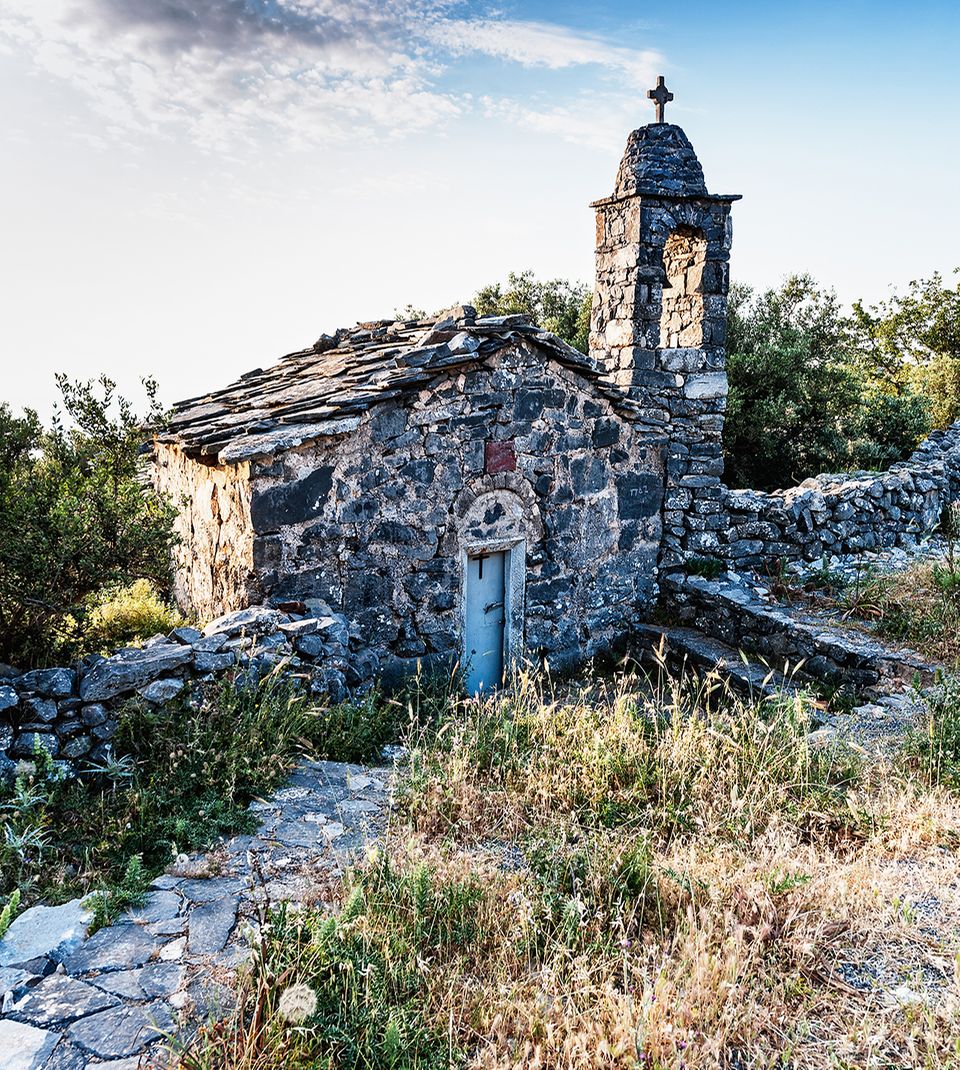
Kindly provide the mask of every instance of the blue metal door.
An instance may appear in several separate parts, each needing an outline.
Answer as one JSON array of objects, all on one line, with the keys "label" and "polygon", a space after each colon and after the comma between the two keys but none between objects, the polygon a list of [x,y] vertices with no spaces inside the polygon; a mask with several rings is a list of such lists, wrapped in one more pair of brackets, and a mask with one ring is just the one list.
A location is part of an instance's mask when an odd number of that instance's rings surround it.
[{"label": "blue metal door", "polygon": [[502,684],[504,668],[505,612],[505,552],[483,553],[468,557],[465,584],[465,637],[464,666],[467,689],[470,694],[497,688]]}]

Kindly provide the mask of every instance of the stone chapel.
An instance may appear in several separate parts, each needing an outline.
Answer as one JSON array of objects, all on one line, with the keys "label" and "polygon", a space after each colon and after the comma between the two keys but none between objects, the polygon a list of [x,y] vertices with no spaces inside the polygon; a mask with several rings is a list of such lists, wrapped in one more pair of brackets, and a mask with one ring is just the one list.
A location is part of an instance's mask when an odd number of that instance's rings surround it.
[{"label": "stone chapel", "polygon": [[175,591],[181,608],[202,619],[253,604],[299,602],[341,611],[390,675],[433,661],[459,660],[471,689],[496,684],[511,661],[528,655],[562,668],[618,648],[648,612],[657,594],[658,569],[709,549],[721,523],[721,435],[726,393],[724,341],[733,195],[709,194],[696,153],[680,127],[662,121],[662,82],[653,95],[660,120],[630,133],[612,194],[596,202],[596,278],[588,357],[520,316],[481,318],[467,305],[427,320],[378,320],[343,329],[218,391],[180,403],[153,445],[153,479],[179,506]]}]

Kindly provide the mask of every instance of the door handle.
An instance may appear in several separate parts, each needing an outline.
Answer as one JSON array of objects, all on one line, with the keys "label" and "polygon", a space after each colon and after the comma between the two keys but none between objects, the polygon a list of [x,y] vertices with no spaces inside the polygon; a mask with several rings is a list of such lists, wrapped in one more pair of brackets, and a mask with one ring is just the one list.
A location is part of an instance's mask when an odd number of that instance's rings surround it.
[{"label": "door handle", "polygon": [[498,601],[487,604],[484,609],[484,613],[486,614],[497,608],[503,607],[503,601]]}]

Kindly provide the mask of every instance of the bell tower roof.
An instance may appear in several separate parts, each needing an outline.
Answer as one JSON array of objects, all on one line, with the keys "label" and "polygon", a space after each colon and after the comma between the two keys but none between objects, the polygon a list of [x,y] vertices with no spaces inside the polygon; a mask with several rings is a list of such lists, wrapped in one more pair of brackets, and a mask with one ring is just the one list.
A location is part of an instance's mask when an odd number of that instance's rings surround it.
[{"label": "bell tower roof", "polygon": [[702,167],[688,138],[679,126],[667,123],[653,123],[634,130],[629,136],[617,177],[614,196],[618,198],[639,194],[675,196],[708,196]]}]

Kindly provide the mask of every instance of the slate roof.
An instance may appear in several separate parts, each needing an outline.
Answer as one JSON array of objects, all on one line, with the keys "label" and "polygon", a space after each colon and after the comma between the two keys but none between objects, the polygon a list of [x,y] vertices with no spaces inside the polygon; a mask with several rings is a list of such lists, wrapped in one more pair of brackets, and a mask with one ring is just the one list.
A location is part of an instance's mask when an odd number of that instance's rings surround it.
[{"label": "slate roof", "polygon": [[618,390],[601,380],[601,371],[590,359],[552,334],[533,326],[527,316],[477,318],[471,306],[462,306],[437,318],[401,321],[379,320],[322,336],[312,347],[283,357],[273,366],[248,372],[227,388],[178,403],[157,441],[179,443],[187,453],[228,464],[274,454],[320,437],[352,431],[359,425],[362,414],[373,405],[421,389],[439,373],[475,364],[505,347],[522,342],[530,343],[551,359],[583,376],[594,391],[610,400],[627,417],[638,408]]}]

